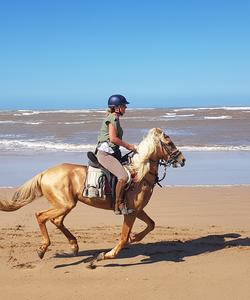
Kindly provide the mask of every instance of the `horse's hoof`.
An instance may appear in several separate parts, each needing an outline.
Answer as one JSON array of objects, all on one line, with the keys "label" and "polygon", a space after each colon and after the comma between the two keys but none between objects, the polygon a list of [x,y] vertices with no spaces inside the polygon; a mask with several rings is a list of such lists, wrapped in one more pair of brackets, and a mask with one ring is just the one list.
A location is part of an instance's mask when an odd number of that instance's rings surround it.
[{"label": "horse's hoof", "polygon": [[105,252],[101,252],[101,254],[100,252],[96,258],[96,261],[100,261],[105,259]]},{"label": "horse's hoof", "polygon": [[87,266],[88,269],[95,269],[96,267],[95,263],[94,262],[93,260],[92,262],[90,262]]},{"label": "horse's hoof", "polygon": [[77,256],[79,251],[79,248],[77,244],[72,245],[70,246],[72,251],[75,256]]},{"label": "horse's hoof", "polygon": [[37,253],[40,259],[43,259],[45,252],[44,250],[39,249],[38,248]]},{"label": "horse's hoof", "polygon": [[87,268],[91,269],[95,269],[96,268],[96,264],[95,263],[97,262],[105,259],[105,252],[102,252],[98,254],[97,257],[93,258],[89,263],[87,266]]}]

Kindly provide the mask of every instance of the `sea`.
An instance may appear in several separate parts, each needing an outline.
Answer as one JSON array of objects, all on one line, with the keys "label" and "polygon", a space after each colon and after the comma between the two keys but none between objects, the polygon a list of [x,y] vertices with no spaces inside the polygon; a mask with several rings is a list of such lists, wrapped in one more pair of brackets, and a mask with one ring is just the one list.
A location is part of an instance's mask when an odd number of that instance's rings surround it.
[{"label": "sea", "polygon": [[[135,108],[127,109],[126,114],[121,117],[121,124],[124,130],[124,135],[123,139],[130,143],[139,144],[151,128],[158,127],[165,131],[176,145],[183,153],[186,159],[186,166],[182,168],[167,168],[167,175],[161,182],[163,186],[215,186],[250,185],[250,107],[217,107],[161,108]],[[87,164],[87,151],[95,149],[98,135],[102,121],[106,114],[106,109],[80,109],[76,110],[0,110],[0,187],[11,187],[20,185],[38,173],[54,165],[64,162],[83,164]],[[160,169],[160,177],[163,176],[164,169]],[[127,152],[123,148],[123,153]]]}]

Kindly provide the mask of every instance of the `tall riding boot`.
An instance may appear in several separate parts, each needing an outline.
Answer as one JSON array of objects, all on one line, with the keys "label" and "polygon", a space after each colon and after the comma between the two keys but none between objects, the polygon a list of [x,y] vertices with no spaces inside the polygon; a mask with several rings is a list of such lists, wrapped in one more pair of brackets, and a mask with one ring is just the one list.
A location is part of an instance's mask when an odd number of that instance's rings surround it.
[{"label": "tall riding boot", "polygon": [[119,179],[116,186],[116,197],[115,208],[114,210],[115,214],[119,215],[120,214],[126,215],[132,212],[134,211],[132,210],[127,209],[127,208],[123,201],[124,188],[126,184],[126,183],[123,179]]}]

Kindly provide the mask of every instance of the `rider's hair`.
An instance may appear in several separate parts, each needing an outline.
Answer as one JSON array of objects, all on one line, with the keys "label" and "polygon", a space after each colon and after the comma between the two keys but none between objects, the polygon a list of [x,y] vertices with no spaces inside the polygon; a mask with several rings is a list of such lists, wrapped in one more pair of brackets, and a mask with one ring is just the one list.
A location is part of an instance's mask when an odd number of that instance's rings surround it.
[{"label": "rider's hair", "polygon": [[109,108],[106,110],[106,114],[109,115],[109,114],[114,112],[115,111],[115,107],[111,107],[113,108]]}]

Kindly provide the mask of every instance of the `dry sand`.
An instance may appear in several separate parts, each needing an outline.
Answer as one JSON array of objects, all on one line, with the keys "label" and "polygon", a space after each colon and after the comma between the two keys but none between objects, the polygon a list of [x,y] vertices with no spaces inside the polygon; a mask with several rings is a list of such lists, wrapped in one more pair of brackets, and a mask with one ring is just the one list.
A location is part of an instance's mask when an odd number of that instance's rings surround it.
[{"label": "dry sand", "polygon": [[[235,187],[156,188],[146,211],[156,222],[156,228],[141,243],[127,246],[116,259],[99,262],[97,269],[91,270],[86,268],[89,257],[114,246],[118,240],[122,221],[122,216],[115,216],[112,212],[95,209],[79,203],[64,222],[78,238],[80,250],[78,257],[71,256],[65,237],[49,223],[48,227],[52,243],[43,260],[38,259],[36,251],[41,239],[34,213],[48,207],[46,200],[42,198],[15,212],[0,212],[0,283],[1,299],[26,299],[138,299],[250,299],[250,186]],[[12,190],[0,189],[1,200],[11,194]],[[143,223],[137,221],[134,227],[134,233],[143,229]]]}]

